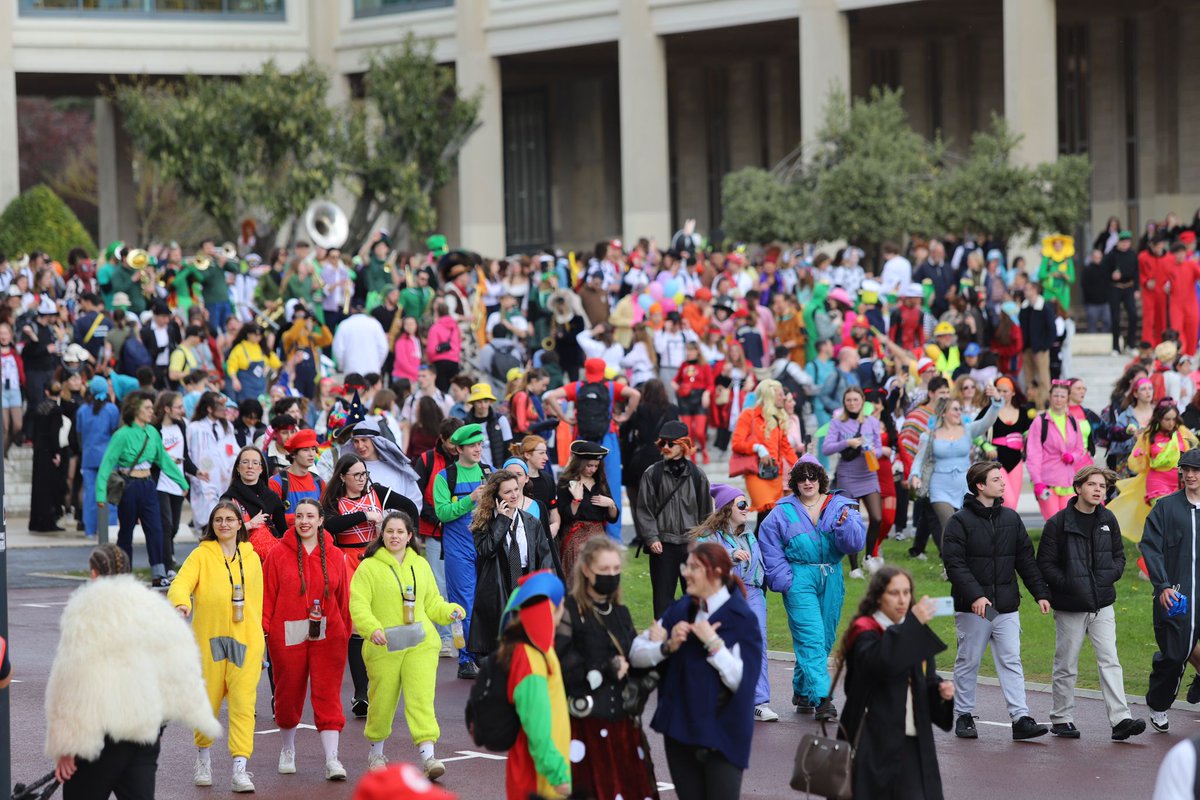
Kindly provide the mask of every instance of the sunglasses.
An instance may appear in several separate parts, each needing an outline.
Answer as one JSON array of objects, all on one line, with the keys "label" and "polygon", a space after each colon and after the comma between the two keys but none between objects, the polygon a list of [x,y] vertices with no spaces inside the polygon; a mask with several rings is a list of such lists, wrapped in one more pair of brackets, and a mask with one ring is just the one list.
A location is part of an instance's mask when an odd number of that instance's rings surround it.
[{"label": "sunglasses", "polygon": [[740,511],[746,511],[749,507],[749,502],[745,500],[739,500],[735,505],[736,509]]}]

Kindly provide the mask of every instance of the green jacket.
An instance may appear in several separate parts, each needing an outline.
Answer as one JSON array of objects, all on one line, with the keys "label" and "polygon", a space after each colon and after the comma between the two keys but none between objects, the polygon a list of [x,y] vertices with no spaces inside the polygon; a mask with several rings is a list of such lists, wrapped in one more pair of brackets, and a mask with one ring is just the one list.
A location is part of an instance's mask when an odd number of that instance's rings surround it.
[{"label": "green jacket", "polygon": [[[177,464],[167,455],[163,446],[160,432],[154,427],[134,424],[121,426],[111,438],[98,471],[96,483],[96,503],[107,503],[107,482],[114,468],[129,469],[137,463],[148,463],[161,469],[186,492],[189,488],[189,483]],[[138,453],[143,449],[143,442],[146,446],[139,459]]]},{"label": "green jacket", "polygon": [[179,271],[174,282],[177,290],[189,284],[198,284],[201,288],[201,296],[206,307],[210,307],[216,303],[230,303],[229,286],[225,278],[226,270],[236,275],[236,270],[231,267],[220,268],[214,262],[206,271],[197,271],[193,264],[189,263]]},{"label": "green jacket", "polygon": [[366,280],[365,287],[368,292],[384,292],[392,283],[391,277],[385,270],[385,261],[372,255],[365,266],[360,270],[360,277]]},{"label": "green jacket", "polygon": [[459,611],[460,617],[466,614],[461,606],[446,601],[439,592],[431,567],[425,559],[410,548],[405,548],[402,563],[386,548],[382,547],[369,558],[362,561],[355,571],[351,581],[349,608],[355,631],[365,640],[369,640],[374,631],[403,624],[403,596],[401,587],[414,589],[415,598],[414,621],[426,627],[426,642],[440,642],[433,624],[449,625],[452,611]]},{"label": "green jacket", "polygon": [[406,288],[401,291],[399,301],[402,311],[403,317],[412,317],[418,319],[424,317],[435,294],[434,290],[430,287],[422,288]]},{"label": "green jacket", "polygon": [[112,298],[116,293],[123,292],[128,295],[130,302],[129,311],[136,315],[140,315],[147,307],[146,297],[142,291],[141,285],[135,281],[133,272],[124,266],[118,265],[106,264],[99,270],[97,278],[108,310],[112,311]]}]

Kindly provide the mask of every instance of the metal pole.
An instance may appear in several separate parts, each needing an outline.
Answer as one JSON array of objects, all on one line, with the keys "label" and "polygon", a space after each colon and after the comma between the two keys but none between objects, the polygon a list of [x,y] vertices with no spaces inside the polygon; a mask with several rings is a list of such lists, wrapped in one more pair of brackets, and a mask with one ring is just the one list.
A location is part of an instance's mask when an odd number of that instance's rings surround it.
[{"label": "metal pole", "polygon": [[[6,536],[6,514],[4,502],[5,490],[4,484],[5,480],[4,470],[0,464],[0,634],[10,645],[8,617],[7,553]],[[6,795],[10,793],[12,785],[11,766],[12,753],[10,731],[10,689],[0,691],[0,749],[0,793]],[[9,657],[10,665],[16,661],[10,653]]]}]

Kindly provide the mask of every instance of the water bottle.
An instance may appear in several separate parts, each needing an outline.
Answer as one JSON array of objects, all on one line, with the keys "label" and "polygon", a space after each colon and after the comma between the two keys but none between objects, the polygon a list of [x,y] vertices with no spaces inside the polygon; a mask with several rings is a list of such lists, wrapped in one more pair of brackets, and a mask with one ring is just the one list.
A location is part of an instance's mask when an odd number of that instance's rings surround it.
[{"label": "water bottle", "polygon": [[878,471],[880,465],[878,459],[878,458],[871,448],[866,448],[863,452],[864,461],[866,466],[869,471],[874,472]]},{"label": "water bottle", "polygon": [[244,621],[244,610],[245,604],[244,587],[239,584],[233,586],[232,596],[233,616],[233,621],[236,623]]},{"label": "water bottle", "polygon": [[451,630],[454,648],[461,650],[465,648],[466,643],[464,634],[462,621],[457,619],[451,621]]},{"label": "water bottle", "polygon": [[405,587],[403,594],[403,614],[404,624],[409,625],[415,623],[415,593],[413,587]]},{"label": "water bottle", "polygon": [[323,615],[319,599],[314,599],[309,614],[309,626],[308,639],[311,641],[319,640],[321,633],[321,623]]}]

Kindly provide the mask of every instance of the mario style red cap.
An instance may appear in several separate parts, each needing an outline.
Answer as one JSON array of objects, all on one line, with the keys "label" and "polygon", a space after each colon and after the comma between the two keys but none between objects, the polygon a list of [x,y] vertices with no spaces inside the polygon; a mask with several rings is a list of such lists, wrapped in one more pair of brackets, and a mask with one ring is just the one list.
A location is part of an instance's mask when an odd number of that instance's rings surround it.
[{"label": "mario style red cap", "polygon": [[318,447],[318,443],[316,433],[311,429],[304,429],[299,431],[291,437],[285,445],[285,449],[290,452],[305,448],[313,448]]},{"label": "mario style red cap", "polygon": [[456,796],[432,783],[413,764],[394,764],[382,769],[370,771],[361,778],[353,795],[353,800],[411,800],[419,798],[423,800],[456,800]]},{"label": "mario style red cap", "polygon": [[710,301],[713,296],[711,290],[705,287],[701,287],[695,291],[695,299],[703,301]]}]

